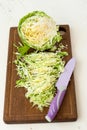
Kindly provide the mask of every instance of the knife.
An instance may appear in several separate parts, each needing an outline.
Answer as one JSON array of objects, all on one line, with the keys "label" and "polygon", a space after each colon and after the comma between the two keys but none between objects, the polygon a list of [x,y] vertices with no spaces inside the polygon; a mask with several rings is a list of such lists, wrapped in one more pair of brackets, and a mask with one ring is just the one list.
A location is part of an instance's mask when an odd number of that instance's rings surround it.
[{"label": "knife", "polygon": [[53,120],[57,113],[62,103],[64,96],[66,92],[67,88],[69,82],[75,66],[75,59],[73,58],[71,58],[65,66],[64,71],[60,76],[58,80],[57,81],[55,86],[57,87],[57,91],[56,95],[52,101],[47,114],[45,117],[45,119],[49,122],[51,122]]}]

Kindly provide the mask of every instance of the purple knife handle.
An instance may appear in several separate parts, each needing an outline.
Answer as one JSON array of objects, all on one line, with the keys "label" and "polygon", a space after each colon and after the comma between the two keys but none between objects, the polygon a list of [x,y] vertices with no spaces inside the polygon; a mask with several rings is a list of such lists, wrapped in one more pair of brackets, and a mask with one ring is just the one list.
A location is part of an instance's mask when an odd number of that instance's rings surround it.
[{"label": "purple knife handle", "polygon": [[57,113],[62,103],[66,90],[58,91],[60,90],[58,90],[56,95],[53,99],[49,108],[49,109],[48,113],[45,117],[48,122],[51,122],[53,120]]}]

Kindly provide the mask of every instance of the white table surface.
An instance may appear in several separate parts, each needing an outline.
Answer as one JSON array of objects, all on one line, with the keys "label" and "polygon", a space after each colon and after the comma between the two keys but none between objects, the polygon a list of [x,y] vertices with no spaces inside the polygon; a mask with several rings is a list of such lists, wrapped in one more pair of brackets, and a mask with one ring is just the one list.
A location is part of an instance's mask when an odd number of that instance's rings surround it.
[{"label": "white table surface", "polygon": [[[87,0],[0,0],[0,130],[27,130],[83,130],[87,129],[87,56],[87,7]],[[4,98],[5,88],[6,72],[7,54],[8,48],[9,28],[12,26],[17,26],[20,18],[29,12],[34,10],[42,10],[44,11],[49,15],[53,17],[57,24],[69,24],[71,29],[71,30],[72,52],[74,57],[75,57],[77,62],[74,74],[75,74],[75,83],[76,95],[77,103],[78,117],[77,121],[73,122],[61,123],[50,123],[26,124],[22,124],[8,125],[3,122],[3,116]]]}]

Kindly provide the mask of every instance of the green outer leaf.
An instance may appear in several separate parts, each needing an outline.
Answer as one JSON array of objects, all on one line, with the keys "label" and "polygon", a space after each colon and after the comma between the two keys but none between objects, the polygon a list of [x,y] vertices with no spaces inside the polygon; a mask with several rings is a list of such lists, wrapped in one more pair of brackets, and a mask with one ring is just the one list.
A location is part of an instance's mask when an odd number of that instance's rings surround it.
[{"label": "green outer leaf", "polygon": [[25,55],[23,54],[27,53],[27,51],[28,51],[30,47],[25,45],[23,46],[18,48],[18,52],[22,55]]}]

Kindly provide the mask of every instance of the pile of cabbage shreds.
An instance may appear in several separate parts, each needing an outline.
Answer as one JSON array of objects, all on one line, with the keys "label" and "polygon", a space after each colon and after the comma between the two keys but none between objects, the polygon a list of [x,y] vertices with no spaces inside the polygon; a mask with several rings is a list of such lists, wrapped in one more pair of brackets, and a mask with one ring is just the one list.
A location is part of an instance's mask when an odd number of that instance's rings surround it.
[{"label": "pile of cabbage shreds", "polygon": [[22,87],[26,88],[27,92],[25,95],[26,97],[30,99],[30,102],[33,102],[33,105],[37,105],[40,110],[43,110],[43,107],[48,107],[50,104],[56,92],[55,84],[57,80],[60,75],[61,72],[63,72],[64,66],[65,61],[62,61],[63,56],[64,56],[68,53],[62,52],[55,52],[57,53],[49,52],[38,52],[40,53],[35,52],[33,53],[32,53],[25,55],[21,57],[19,55],[21,54],[17,54],[17,60],[16,58],[15,63],[17,67],[17,72],[20,77],[20,79],[16,82],[17,86],[18,87]]},{"label": "pile of cabbage shreds", "polygon": [[[50,104],[56,93],[56,89],[55,84],[59,77],[62,72],[63,72],[65,63],[63,60],[64,56],[68,55],[67,54],[67,52],[64,52],[59,48],[60,51],[57,50],[55,53],[50,51],[46,51],[46,46],[41,47],[45,49],[38,48],[41,49],[38,51],[37,51],[36,47],[36,43],[35,46],[35,48],[33,47],[35,50],[34,52],[28,53],[25,51],[29,49],[29,46],[27,47],[28,44],[25,44],[25,41],[24,44],[25,45],[18,46],[17,49],[18,49],[16,53],[16,58],[15,63],[18,76],[19,74],[19,78],[16,82],[16,87],[24,87],[27,91],[25,95],[29,100],[29,101],[33,103],[33,106],[36,106],[42,111],[44,107],[48,107]],[[34,12],[31,16],[30,14],[23,18],[22,21],[29,16],[30,17],[35,14],[36,15],[39,16],[41,13],[41,17],[43,17],[45,15],[46,15],[47,18],[51,18],[45,14],[42,12],[38,13],[39,12]],[[58,35],[56,34],[55,38],[55,42],[60,42],[61,38],[62,39],[58,31]],[[54,42],[52,46],[50,42],[48,42],[44,44],[48,44],[49,43],[50,47],[51,50],[53,46],[54,48]],[[49,48],[49,47],[47,48],[48,50]],[[36,16],[34,17],[37,18]],[[23,43],[23,38],[22,41]],[[53,36],[54,38],[54,35]],[[52,38],[51,39],[52,41]]]}]

